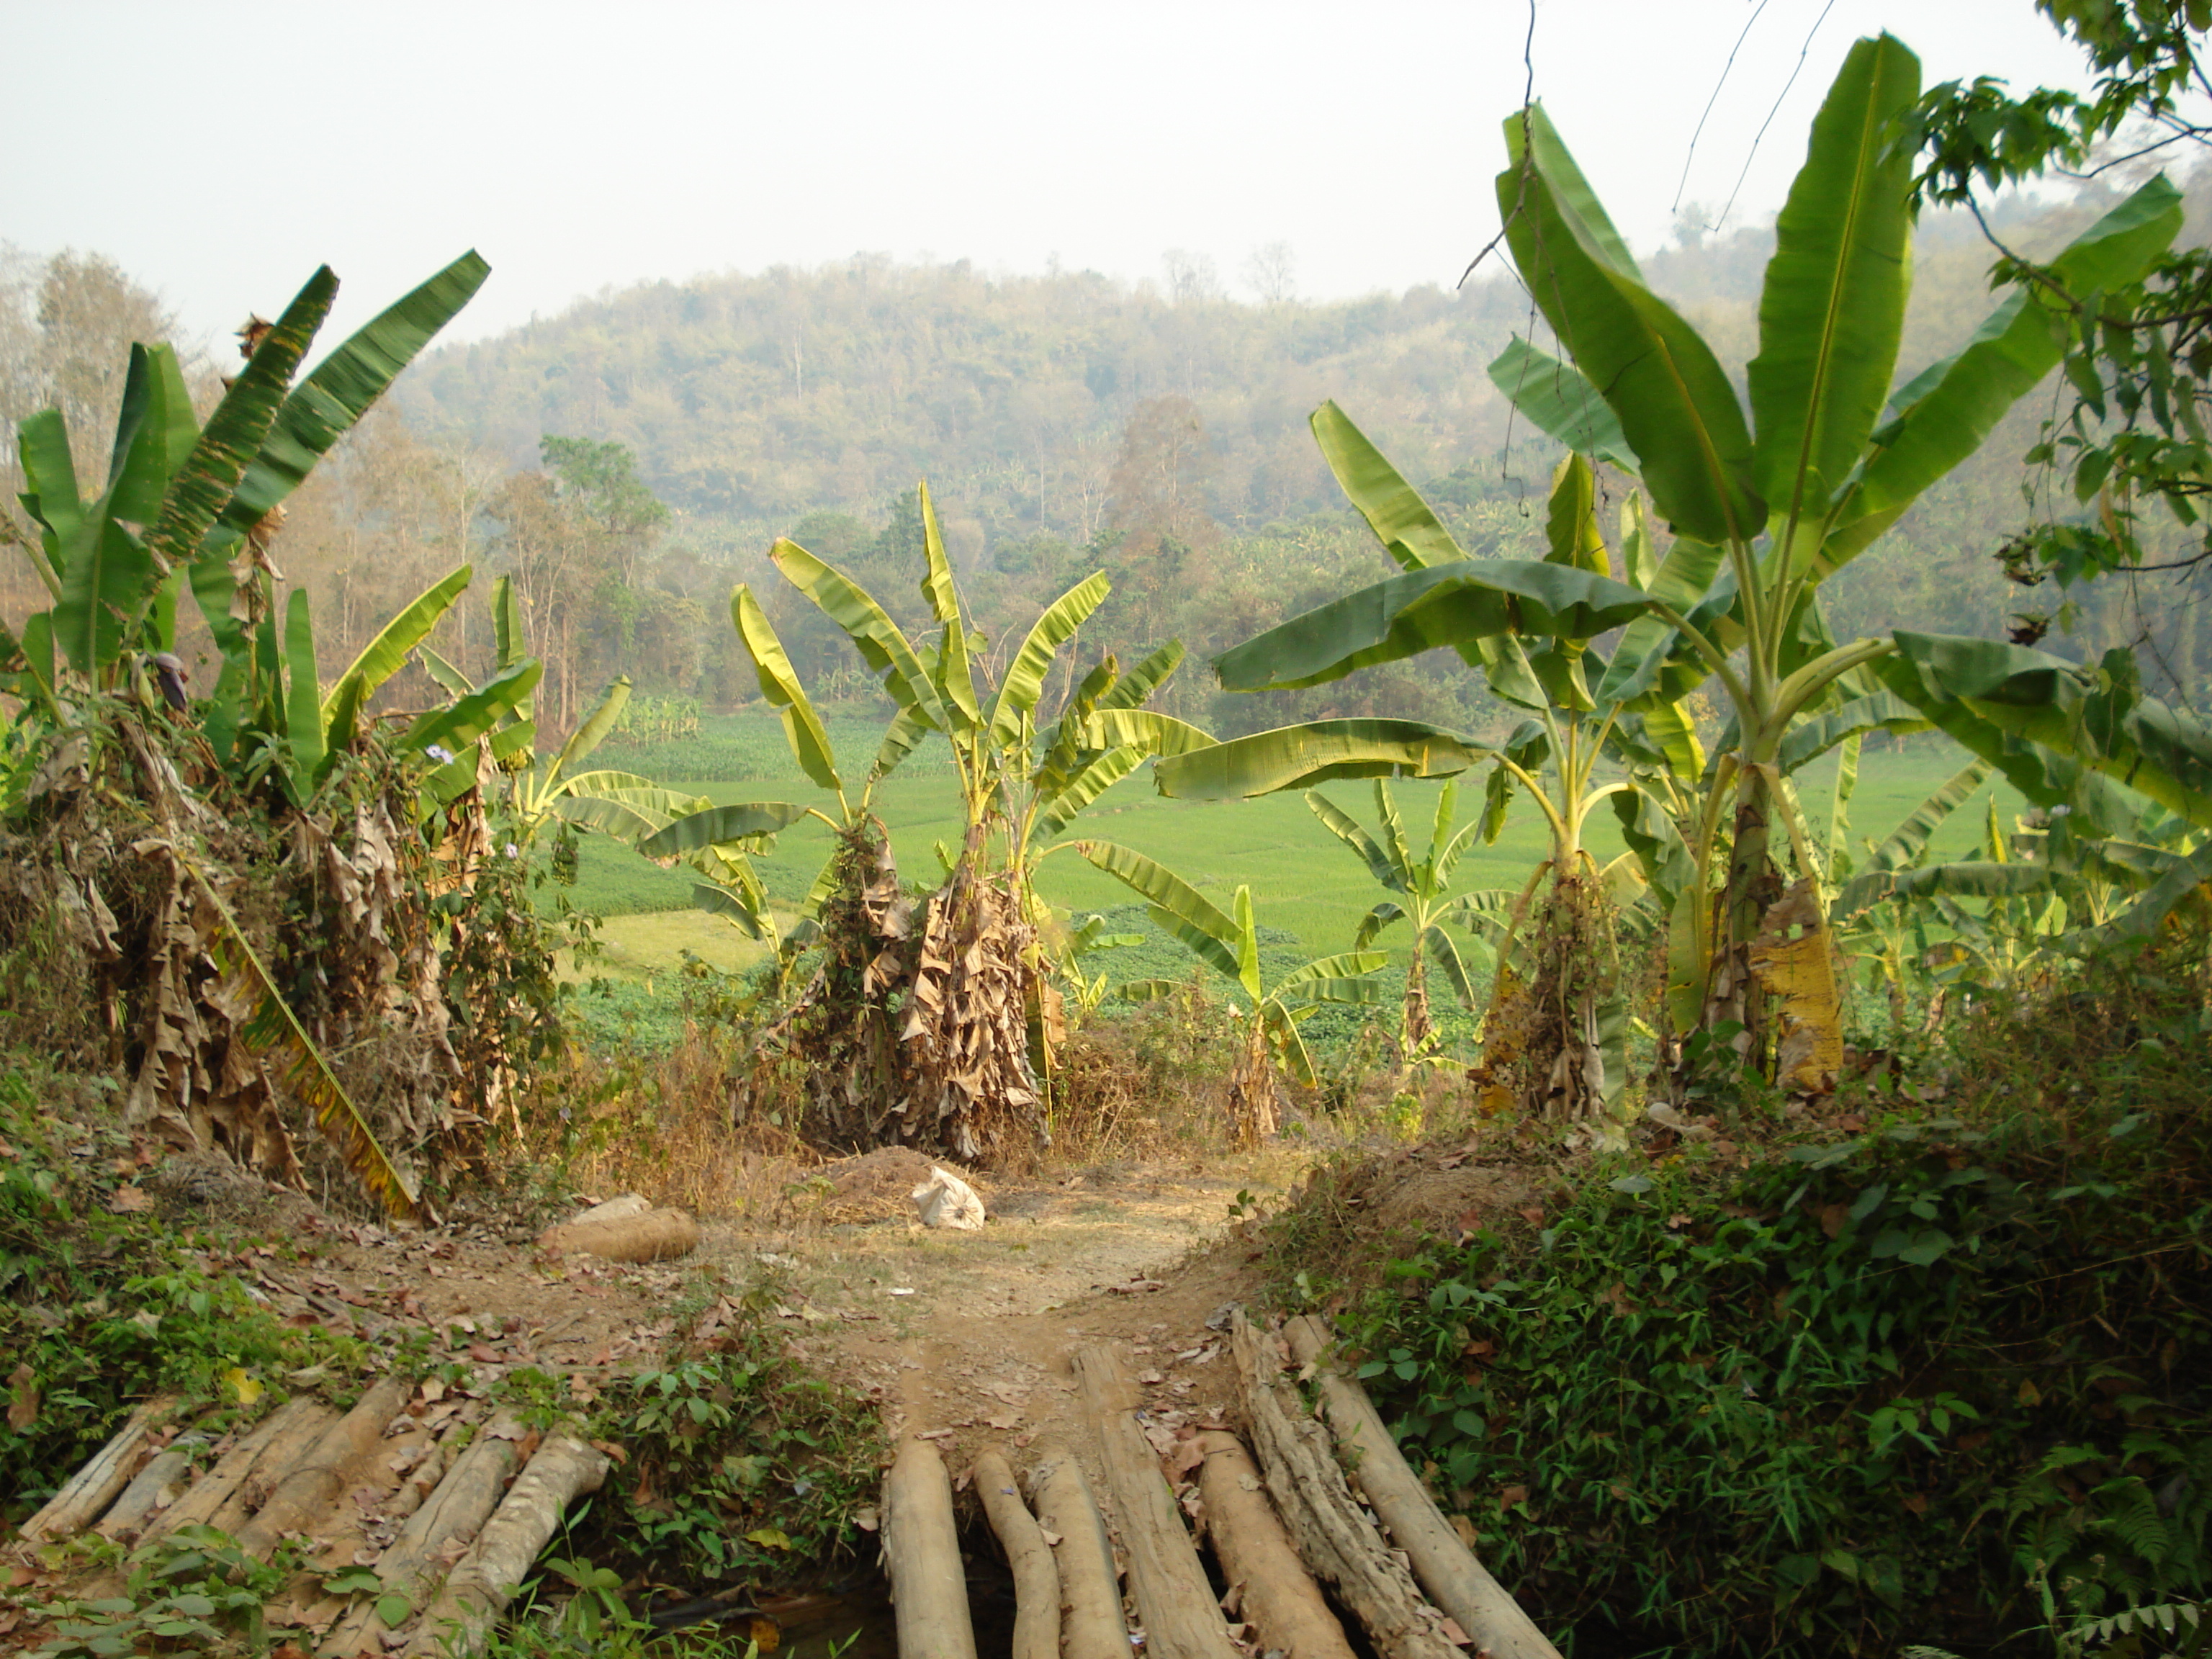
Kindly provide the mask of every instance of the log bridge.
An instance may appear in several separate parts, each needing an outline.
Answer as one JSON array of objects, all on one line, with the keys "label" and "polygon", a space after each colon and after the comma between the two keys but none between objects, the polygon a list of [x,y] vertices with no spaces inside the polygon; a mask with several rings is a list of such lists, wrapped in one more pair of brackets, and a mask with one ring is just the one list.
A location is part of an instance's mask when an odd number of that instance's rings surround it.
[{"label": "log bridge", "polygon": [[[1243,1432],[1188,1429],[1167,1448],[1148,1437],[1136,1389],[1119,1356],[1098,1345],[1070,1355],[1105,1485],[1102,1497],[1075,1456],[1049,1442],[1019,1474],[1006,1451],[984,1449],[970,1471],[976,1492],[1013,1573],[1017,1606],[1012,1659],[1127,1659],[1135,1644],[1153,1659],[1354,1659],[1342,1619],[1356,1620],[1376,1659],[1558,1659],[1557,1651],[1447,1522],[1401,1456],[1358,1383],[1334,1365],[1328,1329],[1310,1317],[1265,1332],[1235,1314],[1231,1332],[1243,1395]],[[32,1545],[88,1534],[141,1548],[185,1526],[211,1525],[264,1560],[288,1537],[313,1540],[316,1561],[270,1620],[315,1630],[319,1659],[465,1655],[479,1650],[571,1503],[605,1481],[606,1454],[566,1432],[539,1434],[480,1401],[425,1400],[434,1388],[395,1376],[374,1383],[346,1413],[299,1398],[226,1443],[177,1425],[178,1401],[152,1400],[20,1530]],[[882,1540],[902,1659],[977,1659],[949,1474],[932,1440],[903,1440],[884,1485]],[[364,1561],[375,1581],[333,1595],[325,1582]],[[1316,1384],[1319,1419],[1284,1374],[1290,1362]],[[1199,1552],[1209,1541],[1229,1593],[1217,1596]],[[83,1589],[84,1600],[116,1593],[116,1577]]]},{"label": "log bridge", "polygon": [[[1222,1429],[1192,1431],[1164,1450],[1146,1435],[1137,1390],[1116,1353],[1096,1345],[1071,1354],[1115,1524],[1073,1456],[1049,1449],[1019,1479],[1006,1452],[989,1448],[975,1459],[973,1484],[1013,1573],[1017,1607],[1012,1659],[1125,1659],[1136,1644],[1153,1659],[1240,1659],[1249,1652],[1294,1659],[1354,1659],[1341,1618],[1355,1619],[1377,1659],[1558,1659],[1557,1650],[1446,1521],[1395,1447],[1359,1384],[1333,1364],[1328,1331],[1310,1317],[1293,1321],[1279,1334],[1255,1328],[1237,1313],[1231,1332],[1243,1393],[1245,1437]],[[931,1440],[907,1437],[885,1481],[883,1537],[902,1659],[976,1659],[949,1473]],[[1317,1383],[1319,1420],[1284,1376],[1287,1360]],[[1209,1539],[1228,1592],[1217,1596],[1198,1550]],[[1127,1564],[1125,1603],[1115,1560]]]},{"label": "log bridge", "polygon": [[[477,1401],[424,1399],[437,1388],[392,1376],[374,1383],[343,1414],[303,1396],[289,1401],[228,1443],[191,1425],[177,1433],[178,1401],[164,1397],[142,1404],[118,1434],[19,1529],[24,1543],[47,1544],[88,1534],[141,1548],[185,1527],[210,1526],[231,1535],[243,1553],[265,1561],[286,1537],[311,1540],[310,1566],[289,1586],[289,1604],[270,1608],[270,1622],[313,1630],[319,1659],[463,1655],[477,1651],[574,1499],[599,1487],[610,1466],[605,1452],[566,1432],[538,1433]],[[334,1595],[325,1583],[366,1560],[375,1583]],[[120,1593],[123,1578],[114,1574],[78,1589],[82,1601]]]}]

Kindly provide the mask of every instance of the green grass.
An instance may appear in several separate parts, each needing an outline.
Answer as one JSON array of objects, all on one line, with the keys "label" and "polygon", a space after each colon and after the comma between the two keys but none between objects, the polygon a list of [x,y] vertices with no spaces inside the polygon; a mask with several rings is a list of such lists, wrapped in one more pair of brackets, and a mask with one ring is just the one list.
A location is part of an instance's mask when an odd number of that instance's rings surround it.
[{"label": "green grass", "polygon": [[[1121,842],[1170,866],[1224,905],[1241,883],[1250,885],[1261,923],[1290,935],[1310,955],[1348,949],[1360,918],[1383,896],[1360,861],[1323,829],[1297,792],[1246,802],[1193,804],[1161,798],[1142,771],[1109,792],[1075,824],[1073,835]],[[791,763],[775,717],[755,713],[712,719],[699,738],[653,746],[670,768],[663,781],[723,804],[755,799],[820,802],[821,796]],[[961,829],[957,787],[941,744],[932,742],[882,786],[876,799],[903,878],[929,883],[941,872],[933,844],[957,845]],[[1850,815],[1855,854],[1863,836],[1884,836],[1965,761],[1949,744],[1923,738],[1866,755]],[[617,842],[586,836],[573,902],[607,917],[690,910],[693,879],[688,870],[663,871]],[[1521,799],[1497,843],[1475,848],[1458,867],[1459,889],[1520,888],[1544,852],[1540,817]],[[829,831],[811,821],[789,830],[757,865],[773,902],[787,910],[802,899],[828,854]],[[1051,902],[1080,915],[1128,904],[1130,891],[1068,850],[1044,860],[1038,885]],[[689,947],[703,955],[727,926],[701,916],[660,929],[625,927],[616,969],[641,972]],[[881,732],[879,722],[852,718],[833,722],[833,739],[849,771],[859,773]],[[1411,838],[1424,845],[1440,785],[1409,782],[1393,785]],[[1980,832],[1990,793],[1987,786],[1943,827],[1936,850],[1960,856]],[[1798,780],[1808,815],[1825,830],[1834,763],[1824,761]],[[1601,806],[1588,835],[1592,852],[1602,862],[1623,850],[1610,812]],[[1364,823],[1372,818],[1371,789],[1364,784],[1334,784],[1325,793]],[[2025,804],[2008,789],[1999,803],[2005,827]],[[1480,789],[1462,788],[1462,820],[1480,809]],[[632,768],[632,753],[609,751],[606,764]],[[726,775],[743,763],[749,775]]]}]

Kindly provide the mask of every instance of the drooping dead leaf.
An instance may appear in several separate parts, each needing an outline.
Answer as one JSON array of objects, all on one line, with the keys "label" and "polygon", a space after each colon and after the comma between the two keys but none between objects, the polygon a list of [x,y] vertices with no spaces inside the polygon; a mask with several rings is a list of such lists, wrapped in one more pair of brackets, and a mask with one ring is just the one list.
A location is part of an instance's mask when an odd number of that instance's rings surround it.
[{"label": "drooping dead leaf", "polygon": [[[1793,1091],[1817,1095],[1832,1091],[1844,1061],[1840,991],[1836,979],[1834,945],[1808,877],[1794,884],[1765,915],[1763,933],[1752,943],[1748,957],[1753,976],[1766,992],[1778,999],[1781,1035],[1777,1053],[1777,1074]],[[1796,927],[1805,929],[1792,939],[1789,932]]]}]

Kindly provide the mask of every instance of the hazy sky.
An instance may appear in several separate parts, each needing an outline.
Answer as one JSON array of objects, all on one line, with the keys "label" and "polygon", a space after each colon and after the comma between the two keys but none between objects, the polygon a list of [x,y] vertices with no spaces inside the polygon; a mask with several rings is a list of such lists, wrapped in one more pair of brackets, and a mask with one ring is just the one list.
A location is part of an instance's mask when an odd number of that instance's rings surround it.
[{"label": "hazy sky", "polygon": [[[1501,121],[1522,100],[1529,0],[809,0],[809,4],[362,0],[0,2],[13,71],[0,106],[0,238],[29,251],[99,250],[161,292],[197,335],[232,328],[250,307],[272,314],[321,261],[345,282],[337,328],[349,328],[471,244],[495,271],[454,335],[494,332],[614,283],[885,252],[1020,273],[1061,265],[1158,280],[1167,249],[1210,257],[1232,294],[1255,246],[1288,244],[1301,295],[1324,299],[1454,280],[1497,228],[1491,180],[1502,164]],[[1802,155],[1806,123],[1850,40],[1887,27],[1922,54],[1926,80],[1996,73],[2022,85],[2069,81],[2079,62],[2025,0],[1536,0],[1533,85],[1634,245],[1647,250],[1667,238],[1677,196],[1718,212],[1751,158],[1731,223],[1772,213]],[[1754,155],[1753,144],[1803,51],[1804,63]]]}]

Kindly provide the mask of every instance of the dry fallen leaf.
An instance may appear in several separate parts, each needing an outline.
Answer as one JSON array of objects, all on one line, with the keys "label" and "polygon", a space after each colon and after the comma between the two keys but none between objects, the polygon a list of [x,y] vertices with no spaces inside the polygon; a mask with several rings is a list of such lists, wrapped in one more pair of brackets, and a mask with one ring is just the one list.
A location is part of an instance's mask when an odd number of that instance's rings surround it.
[{"label": "dry fallen leaf", "polygon": [[40,1407],[40,1392],[36,1384],[35,1374],[27,1363],[19,1364],[8,1380],[10,1397],[5,1419],[10,1430],[18,1433],[27,1431],[37,1421]]}]

